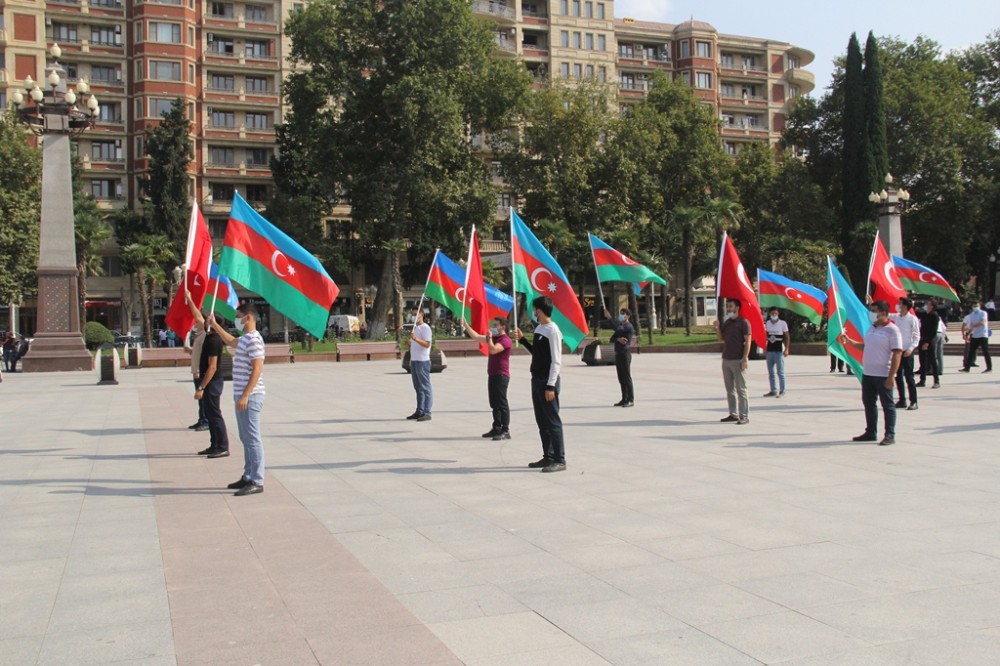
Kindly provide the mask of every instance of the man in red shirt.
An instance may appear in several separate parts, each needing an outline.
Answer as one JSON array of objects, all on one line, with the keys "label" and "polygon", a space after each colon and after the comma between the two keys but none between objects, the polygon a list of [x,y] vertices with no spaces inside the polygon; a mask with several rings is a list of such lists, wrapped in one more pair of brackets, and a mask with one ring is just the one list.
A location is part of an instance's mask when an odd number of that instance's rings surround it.
[{"label": "man in red shirt", "polygon": [[490,330],[484,335],[477,334],[463,318],[462,325],[471,338],[486,343],[489,353],[487,365],[489,403],[493,413],[493,423],[491,429],[481,436],[485,438],[491,438],[496,441],[510,439],[509,427],[510,419],[510,412],[507,394],[510,377],[509,362],[513,343],[507,333],[507,320],[501,316],[492,320]]}]

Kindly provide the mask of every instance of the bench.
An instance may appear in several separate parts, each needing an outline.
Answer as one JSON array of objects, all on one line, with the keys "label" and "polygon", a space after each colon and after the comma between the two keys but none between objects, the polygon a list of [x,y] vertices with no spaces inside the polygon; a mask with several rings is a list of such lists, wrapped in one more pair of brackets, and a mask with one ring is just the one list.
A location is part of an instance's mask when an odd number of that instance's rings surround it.
[{"label": "bench", "polygon": [[154,348],[142,348],[142,358],[140,367],[190,367],[191,361],[191,350],[181,347],[154,347]]},{"label": "bench", "polygon": [[450,356],[461,357],[476,356],[481,355],[478,341],[469,338],[463,339],[439,339],[435,341],[437,348]]},{"label": "bench", "polygon": [[265,364],[274,363],[295,363],[294,351],[289,343],[267,343],[265,346]]},{"label": "bench", "polygon": [[374,342],[337,343],[337,362],[364,360],[369,361],[374,360],[395,359],[399,358],[397,343],[393,341],[378,341]]}]

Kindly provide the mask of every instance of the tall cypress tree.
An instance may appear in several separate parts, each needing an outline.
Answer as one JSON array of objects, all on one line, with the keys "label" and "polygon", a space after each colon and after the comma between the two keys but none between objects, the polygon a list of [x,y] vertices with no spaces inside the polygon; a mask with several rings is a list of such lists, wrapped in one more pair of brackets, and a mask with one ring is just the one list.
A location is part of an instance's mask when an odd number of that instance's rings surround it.
[{"label": "tall cypress tree", "polygon": [[865,109],[865,117],[867,140],[865,148],[865,162],[870,191],[879,192],[884,186],[884,178],[889,171],[884,91],[878,44],[873,32],[869,32],[864,53],[864,70],[863,74]]},{"label": "tall cypress tree", "polygon": [[844,84],[844,108],[842,130],[843,145],[842,164],[842,214],[841,243],[843,250],[842,258],[852,275],[863,275],[867,264],[865,250],[856,246],[865,244],[855,243],[855,231],[859,223],[870,216],[869,204],[867,197],[870,191],[866,157],[867,131],[866,127],[862,53],[856,34],[852,33],[847,49]]}]

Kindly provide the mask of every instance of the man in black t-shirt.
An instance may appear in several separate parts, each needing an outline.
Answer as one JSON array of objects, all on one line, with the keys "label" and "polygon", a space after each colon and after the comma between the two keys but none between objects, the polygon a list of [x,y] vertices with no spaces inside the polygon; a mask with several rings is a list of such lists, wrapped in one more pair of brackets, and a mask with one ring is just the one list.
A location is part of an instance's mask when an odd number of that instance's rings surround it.
[{"label": "man in black t-shirt", "polygon": [[621,400],[613,405],[617,407],[632,407],[634,403],[634,387],[631,375],[631,346],[634,335],[634,328],[630,320],[631,312],[628,308],[621,308],[617,320],[612,320],[610,313],[607,309],[603,310],[606,320],[603,325],[614,330],[610,340],[614,345],[616,371],[621,390]]},{"label": "man in black t-shirt", "polygon": [[200,381],[194,397],[202,402],[209,425],[210,439],[210,447],[199,452],[199,455],[205,455],[209,458],[229,457],[229,446],[227,430],[220,403],[224,382],[221,366],[221,360],[225,344],[219,335],[210,327],[206,327],[204,318],[191,299],[190,292],[186,292],[189,307],[196,320],[206,331],[199,363],[199,373]]}]

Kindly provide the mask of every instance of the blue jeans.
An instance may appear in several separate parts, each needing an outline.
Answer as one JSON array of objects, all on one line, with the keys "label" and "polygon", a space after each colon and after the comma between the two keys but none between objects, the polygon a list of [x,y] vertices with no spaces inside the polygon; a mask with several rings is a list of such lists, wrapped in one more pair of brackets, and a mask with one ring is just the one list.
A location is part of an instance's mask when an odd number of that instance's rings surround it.
[{"label": "blue jeans", "polygon": [[[264,402],[264,395],[249,395],[247,410],[243,411],[236,409],[236,417],[240,439],[244,449],[245,461],[243,479],[250,481],[257,485],[263,485],[265,472],[264,453],[260,427],[260,416]],[[237,405],[239,397],[237,394],[236,399]]]},{"label": "blue jeans", "polygon": [[416,393],[416,411],[422,414],[431,414],[433,401],[433,395],[430,380],[430,375],[431,361],[411,361],[410,366],[412,383]]},{"label": "blue jeans", "polygon": [[893,394],[893,389],[886,387],[887,377],[878,377],[866,375],[862,376],[862,398],[865,412],[866,424],[865,434],[871,436],[877,436],[878,414],[876,402],[880,401],[885,419],[885,437],[894,437],[894,431],[896,419],[896,409]]},{"label": "blue jeans", "polygon": [[[766,354],[766,360],[771,392],[776,392],[785,393],[784,359],[784,352],[776,352],[768,351]],[[775,374],[777,374],[778,382],[776,382]],[[780,390],[775,388],[780,385]]]}]

